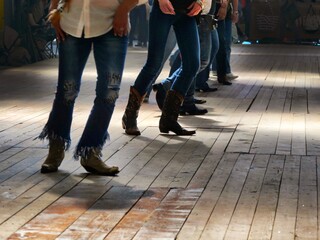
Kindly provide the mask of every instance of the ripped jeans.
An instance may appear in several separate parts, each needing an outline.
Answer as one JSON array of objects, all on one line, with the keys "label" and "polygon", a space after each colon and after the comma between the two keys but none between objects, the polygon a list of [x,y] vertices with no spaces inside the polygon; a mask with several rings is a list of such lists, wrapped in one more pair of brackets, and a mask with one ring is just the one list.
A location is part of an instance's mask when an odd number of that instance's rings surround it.
[{"label": "ripped jeans", "polygon": [[64,141],[67,150],[71,142],[70,133],[74,104],[80,90],[82,74],[90,53],[92,49],[97,70],[96,95],[93,106],[85,127],[74,154],[75,158],[87,155],[89,150],[94,149],[101,150],[108,137],[108,129],[109,125],[119,93],[120,87],[127,49],[127,37],[118,37],[113,35],[113,29],[106,34],[92,38],[78,38],[68,35],[64,41],[60,43],[59,50],[59,72],[57,89],[51,112],[47,123],[39,136],[40,139],[60,139]]}]

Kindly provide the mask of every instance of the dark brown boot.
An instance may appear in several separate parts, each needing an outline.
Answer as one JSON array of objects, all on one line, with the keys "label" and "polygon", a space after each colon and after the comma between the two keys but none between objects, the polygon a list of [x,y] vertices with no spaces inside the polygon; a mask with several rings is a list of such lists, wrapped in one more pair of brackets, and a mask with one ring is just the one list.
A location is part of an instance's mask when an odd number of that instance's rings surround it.
[{"label": "dark brown boot", "polygon": [[192,130],[193,131],[189,131],[181,127],[179,123],[177,121],[181,105],[183,101],[184,97],[177,92],[173,90],[169,90],[165,99],[163,107],[159,125],[160,132],[165,133],[169,133],[169,131],[171,131],[178,135],[192,135],[196,133],[196,131]]},{"label": "dark brown boot", "polygon": [[42,165],[41,169],[41,173],[45,173],[56,172],[61,164],[62,160],[64,159],[65,149],[65,144],[63,140],[59,139],[52,139],[50,140],[49,141],[49,152],[47,157],[45,161]]},{"label": "dark brown boot", "polygon": [[140,107],[143,101],[145,95],[141,96],[137,90],[133,87],[131,85],[130,90],[130,92],[128,101],[125,112],[122,118],[122,125],[123,129],[125,129],[126,134],[131,135],[141,135],[140,131],[137,126],[137,119]]}]

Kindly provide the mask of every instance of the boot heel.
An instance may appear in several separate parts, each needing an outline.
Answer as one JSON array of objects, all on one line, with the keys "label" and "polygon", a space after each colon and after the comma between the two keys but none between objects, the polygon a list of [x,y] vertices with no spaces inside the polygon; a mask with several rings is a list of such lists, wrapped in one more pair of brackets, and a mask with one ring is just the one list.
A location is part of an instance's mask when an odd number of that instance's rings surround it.
[{"label": "boot heel", "polygon": [[160,132],[164,133],[168,133],[169,131],[173,132],[177,135],[192,135],[196,133],[196,131],[189,131],[181,127],[179,123],[177,121],[180,109],[180,107],[183,101],[183,96],[173,90],[168,91],[168,92],[163,105],[162,114],[159,123],[159,128]]},{"label": "boot heel", "polygon": [[122,122],[122,128],[125,129],[126,129],[126,126],[123,119]]}]

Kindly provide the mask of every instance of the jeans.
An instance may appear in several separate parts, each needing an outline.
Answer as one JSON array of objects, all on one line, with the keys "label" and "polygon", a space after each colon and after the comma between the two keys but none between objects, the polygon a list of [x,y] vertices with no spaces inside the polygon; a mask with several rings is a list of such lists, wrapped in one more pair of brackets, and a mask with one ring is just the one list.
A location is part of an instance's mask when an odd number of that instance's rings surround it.
[{"label": "jeans", "polygon": [[232,36],[232,23],[233,25],[231,18],[226,18],[225,21],[225,38],[226,56],[226,73],[231,73],[231,69],[230,62],[231,54]]},{"label": "jeans", "polygon": [[[154,78],[154,79],[151,84],[151,85],[154,84],[161,72],[163,68],[166,61],[167,61],[176,45],[177,44],[175,34],[173,29],[171,26],[168,36],[167,41],[165,47],[164,56],[161,65],[160,70],[159,68],[158,72]],[[151,92],[152,88],[151,86],[150,86],[147,91],[147,95],[145,96],[149,96]]]},{"label": "jeans", "polygon": [[[212,32],[216,32],[216,29],[213,30],[205,23],[198,25],[199,40],[200,42],[200,67],[199,71],[197,75],[193,80],[186,94],[185,99],[183,104],[186,105],[195,103],[194,102],[194,94],[196,85],[197,77],[209,64],[210,62],[211,52],[212,46],[215,47],[216,49],[216,44],[213,46],[211,38],[212,38]],[[162,81],[163,86],[167,91],[171,83],[178,77],[182,70],[182,66],[181,65],[179,69],[171,70],[172,74],[166,79]],[[177,58],[180,59],[179,55]]]},{"label": "jeans", "polygon": [[90,38],[78,38],[68,35],[64,41],[60,43],[59,54],[59,72],[57,89],[51,112],[48,121],[39,137],[41,139],[47,138],[52,139],[58,138],[64,141],[67,150],[71,143],[70,133],[74,104],[80,90],[82,74],[86,63],[92,48],[97,71],[96,95],[92,109],[79,142],[76,148],[75,157],[82,156],[86,156],[89,150],[94,148],[100,150],[108,137],[108,128],[114,109],[116,100],[118,98],[127,49],[127,37],[120,37],[114,36],[112,29],[111,31],[101,36]]},{"label": "jeans", "polygon": [[182,13],[176,13],[176,15],[172,15],[164,14],[160,9],[158,3],[154,3],[152,8],[149,21],[149,41],[147,61],[138,76],[133,86],[138,91],[140,95],[144,95],[147,91],[158,75],[158,73],[162,66],[167,39],[171,27],[172,25],[175,32],[176,38],[181,54],[183,61],[182,66],[182,70],[172,84],[171,89],[177,92],[184,97],[191,83],[199,68],[200,62],[199,39],[197,28],[196,20],[194,17],[190,17]]},{"label": "jeans", "polygon": [[219,48],[219,43],[218,34],[216,29],[215,29],[211,31],[211,39],[210,37],[211,45],[211,51],[209,52],[210,56],[209,55],[210,59],[208,63],[204,69],[200,72],[198,74],[196,78],[196,86],[194,86],[198,89],[204,89],[208,87],[207,83],[207,79],[208,80],[212,61],[214,60],[216,55]]},{"label": "jeans", "polygon": [[219,43],[219,47],[218,51],[216,55],[216,62],[215,60],[217,73],[218,76],[222,76],[226,75],[227,71],[227,67],[226,65],[227,59],[226,61],[227,56],[226,49],[225,28],[225,20],[222,20],[218,21],[218,29]]}]

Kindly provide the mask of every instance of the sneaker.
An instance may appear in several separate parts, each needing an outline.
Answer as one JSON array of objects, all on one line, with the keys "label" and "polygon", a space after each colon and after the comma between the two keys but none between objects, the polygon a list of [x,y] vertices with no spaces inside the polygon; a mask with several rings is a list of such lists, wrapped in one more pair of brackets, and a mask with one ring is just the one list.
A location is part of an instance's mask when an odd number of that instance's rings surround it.
[{"label": "sneaker", "polygon": [[216,78],[217,76],[217,72],[213,70],[211,72],[210,70],[209,78]]},{"label": "sneaker", "polygon": [[233,74],[233,73],[230,73],[226,74],[227,81],[228,80],[233,80],[239,77],[239,76]]}]

